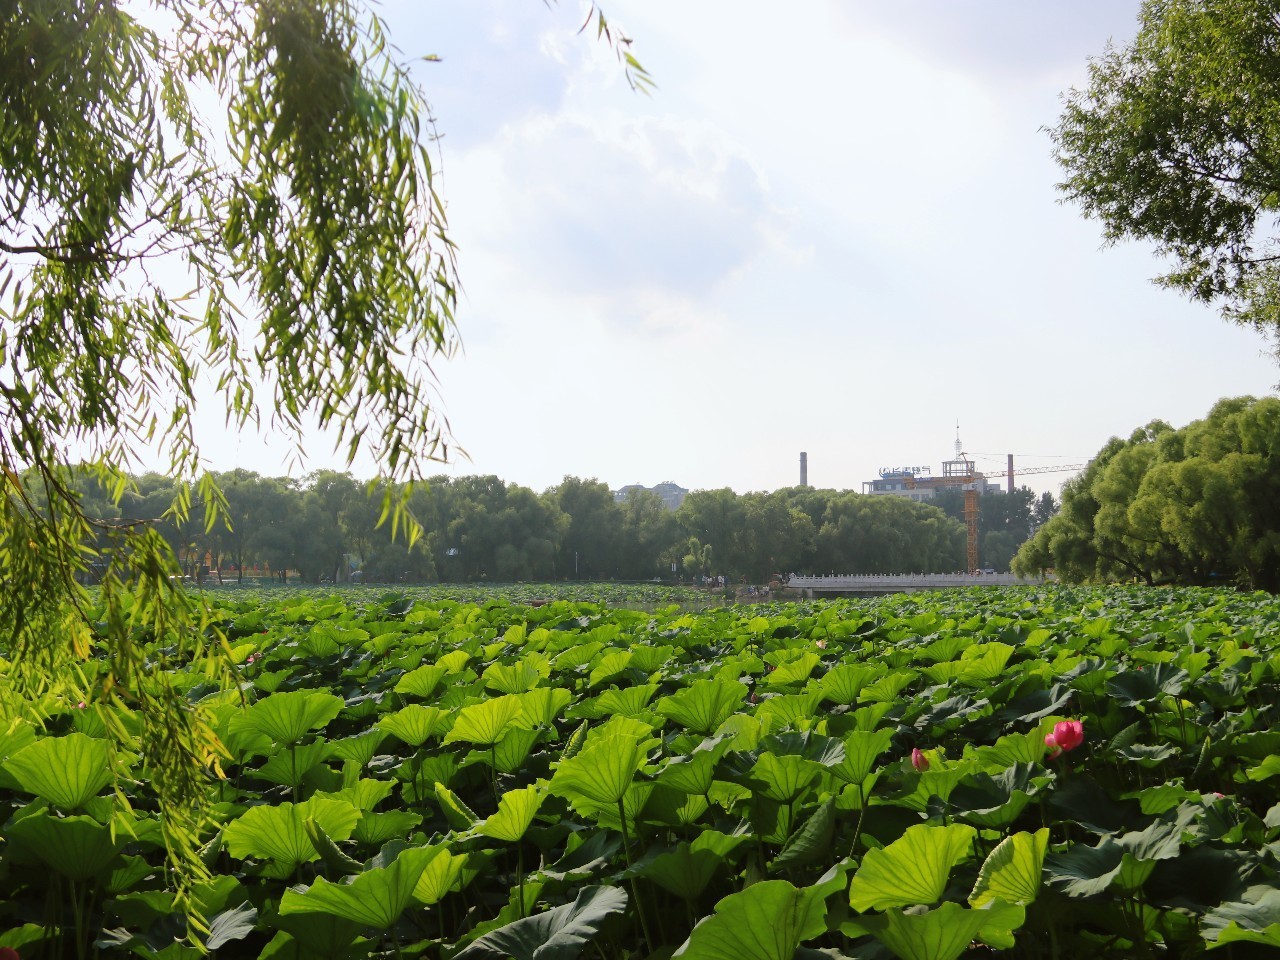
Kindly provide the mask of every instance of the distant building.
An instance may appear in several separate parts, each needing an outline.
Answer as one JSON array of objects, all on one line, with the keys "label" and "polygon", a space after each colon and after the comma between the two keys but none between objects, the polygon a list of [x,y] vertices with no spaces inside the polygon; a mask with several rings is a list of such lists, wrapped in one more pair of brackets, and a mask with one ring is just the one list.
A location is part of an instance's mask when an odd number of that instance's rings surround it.
[{"label": "distant building", "polygon": [[878,479],[862,482],[862,493],[872,495],[887,495],[903,497],[918,502],[932,500],[939,489],[963,489],[964,485],[957,482],[957,477],[972,475],[974,485],[980,494],[1004,492],[1002,486],[996,481],[987,480],[982,472],[973,469],[972,462],[965,460],[956,460],[943,463],[943,473],[935,477],[929,467],[883,468]]},{"label": "distant building", "polygon": [[616,503],[624,503],[631,491],[644,490],[657,494],[662,500],[667,509],[674,511],[679,507],[690,491],[670,481],[665,481],[652,487],[645,487],[639,484],[632,484],[623,487],[613,493],[614,498]]}]

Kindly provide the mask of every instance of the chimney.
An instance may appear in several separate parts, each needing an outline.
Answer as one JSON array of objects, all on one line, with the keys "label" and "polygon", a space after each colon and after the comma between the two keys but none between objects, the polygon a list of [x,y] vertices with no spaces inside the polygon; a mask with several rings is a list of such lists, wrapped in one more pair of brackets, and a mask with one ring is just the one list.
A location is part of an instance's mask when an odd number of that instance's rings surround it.
[{"label": "chimney", "polygon": [[808,487],[807,472],[807,452],[800,452],[800,478],[799,485],[802,487]]}]

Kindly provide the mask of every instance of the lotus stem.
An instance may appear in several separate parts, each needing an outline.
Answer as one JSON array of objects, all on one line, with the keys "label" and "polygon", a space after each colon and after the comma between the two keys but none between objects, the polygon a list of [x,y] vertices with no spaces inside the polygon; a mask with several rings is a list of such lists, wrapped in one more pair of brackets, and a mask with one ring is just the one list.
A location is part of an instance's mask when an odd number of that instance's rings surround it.
[{"label": "lotus stem", "polygon": [[[648,954],[652,955],[654,951],[654,946],[641,900],[635,876],[631,876],[629,880],[636,911],[641,927]],[[618,798],[617,805],[624,847],[624,856],[629,869],[632,865],[632,860],[630,850],[630,843],[626,820],[625,808],[623,798]]]}]

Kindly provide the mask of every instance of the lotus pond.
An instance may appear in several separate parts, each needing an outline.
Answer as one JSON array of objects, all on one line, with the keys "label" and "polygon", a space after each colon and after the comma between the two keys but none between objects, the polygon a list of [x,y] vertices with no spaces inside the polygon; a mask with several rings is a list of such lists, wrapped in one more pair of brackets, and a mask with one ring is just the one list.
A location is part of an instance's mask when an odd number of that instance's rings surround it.
[{"label": "lotus pond", "polygon": [[870,600],[644,612],[577,600],[460,602],[427,593],[297,592],[217,598],[244,690],[216,688],[201,672],[178,678],[192,704],[209,712],[227,752],[223,778],[208,780],[213,813],[202,856],[212,875],[192,892],[208,931],[190,930],[165,866],[162,826],[139,759],[107,734],[135,728],[126,710],[49,693],[35,701],[0,697],[0,943],[27,957],[201,956],[287,958],[430,957],[444,960],[684,957],[688,960],[1010,957],[1280,956],[1280,603],[1271,596],[1195,590],[1044,588],[934,593]]}]

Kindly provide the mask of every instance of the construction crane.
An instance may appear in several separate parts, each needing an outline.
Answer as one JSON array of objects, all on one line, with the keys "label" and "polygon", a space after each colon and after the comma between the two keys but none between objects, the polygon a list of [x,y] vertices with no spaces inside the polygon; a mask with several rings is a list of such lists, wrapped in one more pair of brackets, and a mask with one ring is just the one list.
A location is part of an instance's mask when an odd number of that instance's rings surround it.
[{"label": "construction crane", "polygon": [[[1061,472],[1075,472],[1085,469],[1092,461],[1082,463],[1024,468],[1016,471],[1016,475],[1020,476],[1024,475]],[[1011,494],[1014,490],[1015,479],[1014,454],[1008,454],[1008,465],[1006,470],[995,472],[984,472],[983,477],[990,478],[1007,477],[1006,491]]]},{"label": "construction crane", "polygon": [[[957,435],[956,460],[943,462],[943,476],[929,478],[924,484],[932,488],[942,487],[959,488],[964,494],[963,510],[966,529],[966,558],[969,575],[979,573],[978,532],[978,479],[973,462],[960,448],[960,442]],[[1067,465],[1034,467],[1018,471],[1018,475],[1079,471],[1087,467],[1088,463]],[[998,477],[1007,477],[1007,492],[1013,493],[1015,473],[1012,454],[1008,454],[1008,470],[981,474],[983,480]],[[906,489],[915,489],[918,483],[912,474],[903,479]]]}]

